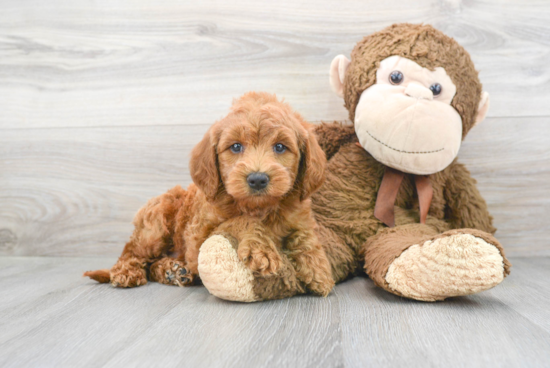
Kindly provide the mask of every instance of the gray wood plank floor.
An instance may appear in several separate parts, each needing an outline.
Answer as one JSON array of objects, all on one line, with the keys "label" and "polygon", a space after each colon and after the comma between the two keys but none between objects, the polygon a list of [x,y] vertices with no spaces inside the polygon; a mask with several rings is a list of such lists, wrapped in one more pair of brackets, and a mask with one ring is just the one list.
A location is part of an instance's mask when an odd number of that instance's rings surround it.
[{"label": "gray wood plank floor", "polygon": [[475,296],[455,298],[441,303],[423,303],[402,299],[376,288],[369,279],[359,277],[340,284],[327,298],[304,296],[284,300],[250,304],[231,303],[212,297],[204,287],[180,288],[151,283],[143,287],[127,290],[114,289],[80,277],[83,270],[110,266],[115,259],[101,258],[0,257],[0,367],[119,367],[123,366],[206,367],[367,367],[546,367],[550,365],[550,273],[550,258],[513,258],[513,273],[500,286]]}]

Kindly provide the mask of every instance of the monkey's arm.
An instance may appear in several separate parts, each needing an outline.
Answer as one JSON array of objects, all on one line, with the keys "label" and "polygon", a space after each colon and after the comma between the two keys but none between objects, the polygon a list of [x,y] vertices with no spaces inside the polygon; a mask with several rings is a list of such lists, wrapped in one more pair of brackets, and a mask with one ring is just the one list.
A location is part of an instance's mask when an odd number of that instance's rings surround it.
[{"label": "monkey's arm", "polygon": [[448,167],[448,178],[444,190],[444,194],[447,205],[445,217],[451,223],[453,228],[469,228],[478,229],[493,234],[497,231],[492,224],[493,217],[488,212],[487,205],[476,186],[476,181],[471,175],[464,165],[455,162]]},{"label": "monkey's arm", "polygon": [[324,122],[318,125],[315,125],[314,131],[320,146],[325,153],[328,160],[337,152],[341,146],[347,143],[352,143],[358,141],[353,124],[338,122],[326,123]]}]

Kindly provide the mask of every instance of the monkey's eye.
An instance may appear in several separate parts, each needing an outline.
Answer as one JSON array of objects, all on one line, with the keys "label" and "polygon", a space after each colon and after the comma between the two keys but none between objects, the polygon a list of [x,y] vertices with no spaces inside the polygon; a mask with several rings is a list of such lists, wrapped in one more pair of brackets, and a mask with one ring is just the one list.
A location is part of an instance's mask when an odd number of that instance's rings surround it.
[{"label": "monkey's eye", "polygon": [[278,143],[274,145],[274,151],[277,153],[284,153],[286,151],[287,147],[280,143]]},{"label": "monkey's eye", "polygon": [[436,96],[440,94],[442,90],[442,86],[438,83],[435,83],[430,86],[430,90],[431,90],[434,96]]},{"label": "monkey's eye", "polygon": [[240,143],[236,143],[230,146],[230,150],[234,153],[241,153],[243,149],[242,145]]},{"label": "monkey's eye", "polygon": [[390,74],[389,79],[390,83],[396,85],[400,84],[403,80],[403,73],[400,73],[402,72],[395,70],[397,71],[394,71]]}]

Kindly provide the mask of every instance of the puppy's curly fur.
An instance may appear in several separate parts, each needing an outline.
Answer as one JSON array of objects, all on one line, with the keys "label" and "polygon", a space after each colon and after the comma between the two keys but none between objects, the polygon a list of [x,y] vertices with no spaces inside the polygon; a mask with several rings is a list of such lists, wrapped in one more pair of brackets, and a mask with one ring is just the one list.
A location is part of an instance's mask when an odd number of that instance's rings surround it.
[{"label": "puppy's curly fur", "polygon": [[[315,233],[316,227],[309,196],[323,184],[326,159],[308,123],[286,103],[279,101],[271,94],[250,92],[235,101],[228,115],[213,125],[192,151],[190,169],[193,183],[185,190],[177,186],[161,196],[151,199],[137,214],[134,220],[135,230],[116,264],[109,270],[88,271],[84,275],[100,282],[111,282],[112,286],[131,287],[146,284],[148,279],[167,284],[183,286],[193,284],[198,277],[198,254],[201,244],[211,235],[217,232],[238,240],[238,255],[251,270],[262,276],[277,274],[281,261],[282,250],[295,265],[297,278],[316,294],[327,295],[334,285],[329,261]],[[269,183],[263,187],[254,187],[250,182],[250,174],[263,174]]]}]

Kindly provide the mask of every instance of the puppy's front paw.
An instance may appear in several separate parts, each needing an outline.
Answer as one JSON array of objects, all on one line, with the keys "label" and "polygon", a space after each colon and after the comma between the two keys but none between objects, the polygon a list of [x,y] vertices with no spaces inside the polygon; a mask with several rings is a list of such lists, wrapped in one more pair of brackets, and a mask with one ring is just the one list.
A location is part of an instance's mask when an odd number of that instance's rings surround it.
[{"label": "puppy's front paw", "polygon": [[318,268],[314,267],[304,267],[303,265],[297,266],[297,276],[300,280],[306,284],[308,290],[315,294],[320,295],[326,297],[334,287],[335,283],[332,277],[331,271],[327,261],[327,265],[320,264]]},{"label": "puppy's front paw", "polygon": [[275,275],[279,269],[282,261],[280,256],[276,250],[270,249],[266,246],[255,241],[242,241],[238,247],[238,257],[245,265],[255,273],[262,276]]},{"label": "puppy's front paw", "polygon": [[308,285],[307,286],[308,289],[315,294],[325,297],[330,293],[333,288],[335,284],[332,278],[323,277],[322,279],[315,279]]}]

